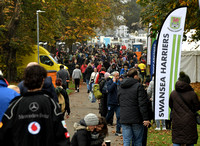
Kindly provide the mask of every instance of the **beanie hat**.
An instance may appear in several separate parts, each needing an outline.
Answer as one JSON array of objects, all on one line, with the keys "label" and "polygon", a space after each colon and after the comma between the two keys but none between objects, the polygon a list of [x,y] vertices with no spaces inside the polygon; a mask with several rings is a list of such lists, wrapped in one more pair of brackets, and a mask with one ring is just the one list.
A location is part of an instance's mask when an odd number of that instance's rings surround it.
[{"label": "beanie hat", "polygon": [[90,113],[84,117],[84,120],[87,126],[94,126],[99,124],[99,119],[95,114],[91,113]]},{"label": "beanie hat", "polygon": [[180,72],[178,80],[181,81],[183,81],[189,84],[190,84],[191,81],[188,75],[186,75],[183,71],[181,72]]}]

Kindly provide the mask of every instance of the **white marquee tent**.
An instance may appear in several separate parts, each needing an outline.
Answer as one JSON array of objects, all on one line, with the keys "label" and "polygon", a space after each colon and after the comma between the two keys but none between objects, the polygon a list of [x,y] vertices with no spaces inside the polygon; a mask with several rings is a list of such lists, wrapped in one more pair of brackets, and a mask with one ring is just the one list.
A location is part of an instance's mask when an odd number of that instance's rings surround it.
[{"label": "white marquee tent", "polygon": [[180,71],[184,71],[185,73],[189,75],[190,78],[192,83],[199,82],[200,82],[200,41],[196,42],[190,42],[191,40],[191,36],[194,32],[195,34],[195,30],[192,30],[186,34],[188,40],[183,42],[182,47],[181,60]]},{"label": "white marquee tent", "polygon": [[200,51],[182,51],[181,56],[181,58],[180,71],[184,71],[185,73],[189,75],[190,78],[192,83],[199,82],[200,82]]}]

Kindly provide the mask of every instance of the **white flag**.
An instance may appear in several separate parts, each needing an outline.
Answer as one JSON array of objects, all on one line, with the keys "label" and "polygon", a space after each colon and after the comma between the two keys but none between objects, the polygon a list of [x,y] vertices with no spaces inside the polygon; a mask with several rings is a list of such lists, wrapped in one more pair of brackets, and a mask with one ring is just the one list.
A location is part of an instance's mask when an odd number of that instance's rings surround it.
[{"label": "white flag", "polygon": [[166,18],[161,28],[159,35],[157,44],[156,61],[155,87],[155,119],[168,119],[169,115],[169,96],[172,90],[174,90],[174,86],[177,80],[179,72],[180,66],[180,62],[182,43],[183,34],[184,28],[187,9],[187,7],[179,7],[170,12]]}]

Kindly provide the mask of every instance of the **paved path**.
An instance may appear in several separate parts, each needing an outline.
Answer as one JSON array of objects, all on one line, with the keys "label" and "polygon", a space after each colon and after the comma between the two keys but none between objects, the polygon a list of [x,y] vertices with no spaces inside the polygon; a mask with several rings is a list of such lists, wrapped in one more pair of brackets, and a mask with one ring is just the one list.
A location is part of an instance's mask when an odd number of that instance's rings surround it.
[{"label": "paved path", "polygon": [[[82,84],[80,88],[80,92],[78,93],[74,93],[69,96],[70,100],[71,113],[70,118],[66,120],[67,125],[68,129],[69,132],[71,137],[72,137],[74,133],[74,129],[73,126],[74,122],[79,122],[83,117],[89,113],[93,113],[99,116],[100,116],[98,110],[98,103],[90,103],[90,101],[88,99],[88,95],[87,91],[86,87],[87,88],[85,84]],[[107,140],[111,140],[111,145],[114,146],[121,146],[123,145],[122,138],[114,135],[115,131],[115,126],[109,126],[109,135],[104,139]],[[115,118],[114,121],[114,125],[116,121],[116,119]]]}]

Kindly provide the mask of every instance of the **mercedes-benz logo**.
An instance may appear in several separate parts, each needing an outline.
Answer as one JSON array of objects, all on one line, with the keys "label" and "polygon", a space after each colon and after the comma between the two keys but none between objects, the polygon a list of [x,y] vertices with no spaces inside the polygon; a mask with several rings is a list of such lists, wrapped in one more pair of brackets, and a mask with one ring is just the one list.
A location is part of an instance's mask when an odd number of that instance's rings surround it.
[{"label": "mercedes-benz logo", "polygon": [[29,109],[33,112],[36,112],[39,108],[39,104],[37,102],[33,102],[29,105]]}]

